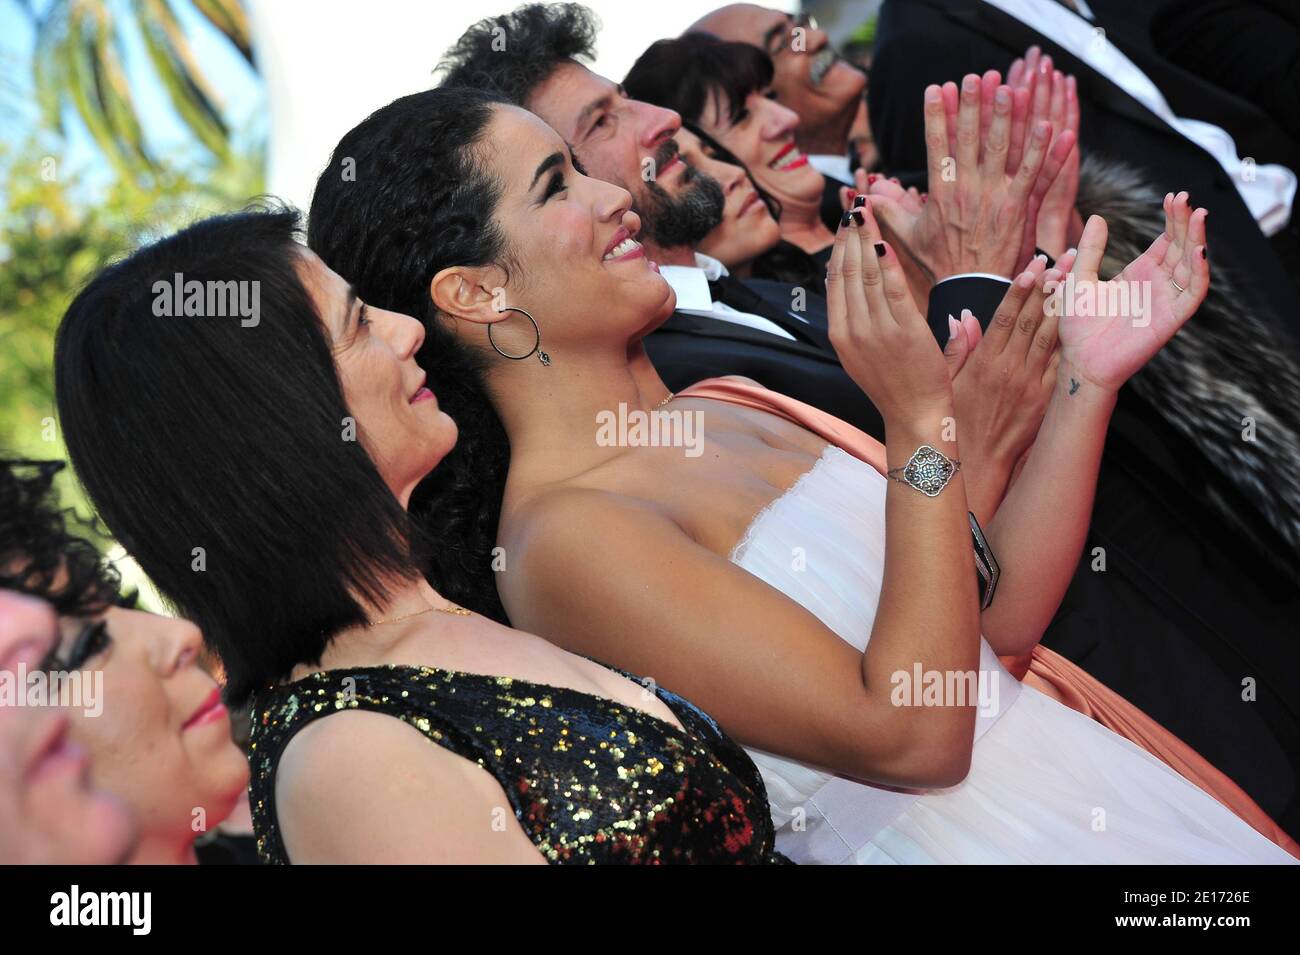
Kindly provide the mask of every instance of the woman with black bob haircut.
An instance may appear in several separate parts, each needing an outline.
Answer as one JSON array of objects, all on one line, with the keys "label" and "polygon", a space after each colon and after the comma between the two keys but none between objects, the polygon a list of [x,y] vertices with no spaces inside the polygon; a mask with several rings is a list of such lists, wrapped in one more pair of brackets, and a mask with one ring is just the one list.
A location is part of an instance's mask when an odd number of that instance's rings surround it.
[{"label": "woman with black bob haircut", "polygon": [[[405,506],[413,489],[455,445],[458,428],[440,407],[414,357],[425,340],[420,321],[372,306],[297,241],[297,214],[273,208],[208,219],[142,250],[101,273],[76,298],[62,322],[56,344],[56,391],[70,456],[99,512],[174,606],[199,624],[228,673],[227,697],[237,703],[252,694],[250,797],[259,852],[264,862],[460,862],[561,863],[778,862],[765,792],[753,764],[705,715],[680,698],[463,609],[431,589],[421,574]],[[489,113],[483,97],[465,93],[456,103],[470,135]],[[240,292],[253,310],[214,309],[211,282]],[[158,298],[180,285],[188,315],[159,314]],[[504,825],[498,808],[510,805],[515,822]]]}]

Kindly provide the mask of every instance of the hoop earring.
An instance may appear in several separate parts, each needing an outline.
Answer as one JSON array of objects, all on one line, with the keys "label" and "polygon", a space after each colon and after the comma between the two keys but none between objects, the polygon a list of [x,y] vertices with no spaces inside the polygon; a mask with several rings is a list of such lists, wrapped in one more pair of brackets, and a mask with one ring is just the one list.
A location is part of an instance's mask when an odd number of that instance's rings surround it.
[{"label": "hoop earring", "polygon": [[519,312],[525,315],[534,327],[536,339],[533,348],[525,354],[516,356],[505,353],[495,343],[492,337],[492,329],[496,323],[489,324],[487,332],[490,344],[495,351],[504,358],[516,361],[525,360],[537,352],[541,364],[549,366],[551,362],[549,355],[540,348],[540,329],[538,324],[528,311],[522,308],[510,306],[502,306],[497,312],[512,311]]}]

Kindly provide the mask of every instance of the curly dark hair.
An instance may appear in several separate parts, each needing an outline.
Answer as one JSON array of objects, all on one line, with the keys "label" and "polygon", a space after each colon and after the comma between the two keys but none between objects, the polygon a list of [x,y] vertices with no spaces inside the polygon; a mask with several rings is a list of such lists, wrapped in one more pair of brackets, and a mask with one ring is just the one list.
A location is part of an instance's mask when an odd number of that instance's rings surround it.
[{"label": "curly dark hair", "polygon": [[577,3],[533,4],[522,5],[511,13],[486,18],[471,26],[444,55],[435,72],[442,74],[441,86],[474,88],[495,91],[517,105],[524,106],[534,90],[549,77],[557,65],[567,60],[592,60],[600,22],[589,9]]},{"label": "curly dark hair", "polygon": [[72,532],[72,527],[85,525],[71,509],[61,507],[53,481],[65,464],[60,461],[35,461],[0,456],[0,589],[12,590],[48,601],[60,615],[85,617],[98,615],[114,605],[133,602],[122,596],[120,577],[90,541]]},{"label": "curly dark hair", "polygon": [[[483,357],[459,341],[436,310],[429,293],[430,279],[446,266],[497,263],[509,270],[512,261],[503,233],[493,218],[501,188],[482,162],[485,137],[496,108],[514,109],[496,92],[445,86],[405,96],[380,109],[343,136],[318,181],[309,211],[308,246],[332,269],[352,284],[361,298],[372,305],[416,317],[425,325],[426,337],[417,357],[442,407],[459,427],[457,444],[415,490],[408,505],[412,521],[435,546],[425,548],[424,576],[445,597],[501,622],[507,622],[491,564],[510,453],[508,437],[492,403],[485,379]],[[341,176],[342,164],[349,163],[356,175]]]}]

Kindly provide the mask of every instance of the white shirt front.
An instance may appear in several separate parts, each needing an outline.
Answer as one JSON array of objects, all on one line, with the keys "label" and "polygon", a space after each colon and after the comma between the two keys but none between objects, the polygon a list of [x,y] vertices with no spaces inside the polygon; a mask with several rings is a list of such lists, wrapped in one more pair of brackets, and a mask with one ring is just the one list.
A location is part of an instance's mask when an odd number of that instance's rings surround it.
[{"label": "white shirt front", "polygon": [[806,154],[809,163],[825,177],[835,180],[845,185],[855,185],[847,154],[842,155],[826,154]]},{"label": "white shirt front", "polygon": [[686,314],[725,321],[759,330],[791,340],[797,340],[794,336],[770,320],[760,316],[739,311],[723,303],[713,300],[708,283],[729,274],[724,264],[709,256],[695,252],[696,266],[659,265],[659,272],[676,292],[677,310]]},{"label": "white shirt front", "polygon": [[[1233,139],[1226,131],[1210,123],[1176,116],[1155,83],[1107,38],[1104,31],[1053,0],[985,0],[990,4],[1048,37],[1115,83],[1182,135],[1211,154],[1226,172],[1265,234],[1272,235],[1284,228],[1290,218],[1297,188],[1297,178],[1292,170],[1278,164],[1256,164],[1252,159],[1240,157]],[[1092,12],[1080,4],[1089,17]]]}]

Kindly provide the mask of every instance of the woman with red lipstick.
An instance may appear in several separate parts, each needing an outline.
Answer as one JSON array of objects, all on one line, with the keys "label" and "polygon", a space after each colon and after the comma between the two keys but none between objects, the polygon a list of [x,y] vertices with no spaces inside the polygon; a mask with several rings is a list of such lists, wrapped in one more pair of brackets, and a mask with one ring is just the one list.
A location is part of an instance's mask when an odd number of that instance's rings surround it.
[{"label": "woman with red lipstick", "polygon": [[125,860],[132,863],[185,864],[197,862],[195,843],[209,841],[243,799],[248,777],[247,760],[232,739],[230,719],[215,681],[199,667],[199,631],[189,622],[128,609],[118,592],[117,580],[89,543],[70,533],[51,489],[58,462],[40,464],[5,462],[0,467],[0,586],[50,600],[60,613],[60,633],[30,670],[61,678],[78,677],[86,692],[58,711],[68,723],[68,737],[84,755],[88,776],[96,788],[115,795],[138,821],[138,836]]},{"label": "woman with red lipstick", "polygon": [[[0,705],[0,865],[37,864],[109,864],[124,861],[134,845],[135,827],[130,813],[121,802],[91,783],[83,750],[68,739],[66,715],[57,707]],[[58,638],[57,616],[49,603],[6,589],[7,574],[0,570],[0,678],[14,680],[19,673],[35,674]]]}]

